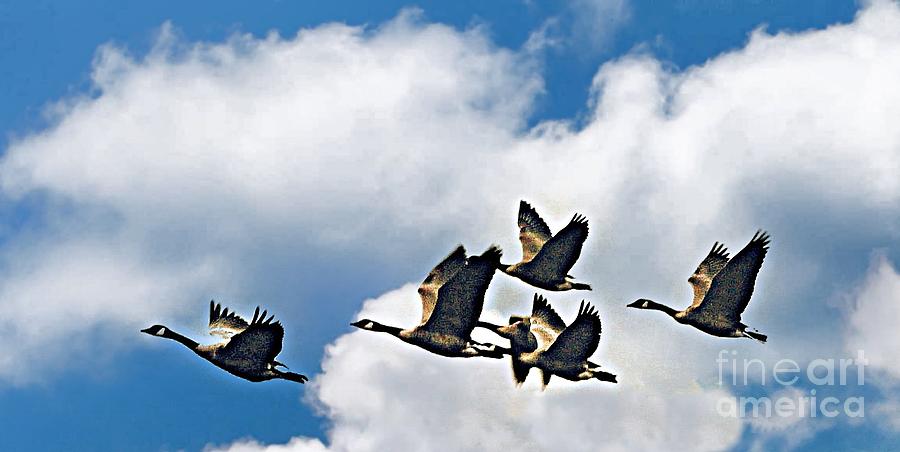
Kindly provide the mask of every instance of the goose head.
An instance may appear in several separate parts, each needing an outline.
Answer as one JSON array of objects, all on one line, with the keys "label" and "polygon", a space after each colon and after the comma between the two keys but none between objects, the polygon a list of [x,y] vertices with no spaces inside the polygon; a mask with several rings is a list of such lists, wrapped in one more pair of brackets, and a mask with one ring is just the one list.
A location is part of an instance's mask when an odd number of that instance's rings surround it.
[{"label": "goose head", "polygon": [[154,325],[145,329],[141,330],[141,332],[154,336],[166,337],[170,329],[162,325]]},{"label": "goose head", "polygon": [[646,299],[639,299],[634,302],[626,306],[628,307],[640,309],[661,311],[681,322],[683,322],[683,317],[684,313],[662,304]]},{"label": "goose head", "polygon": [[400,337],[403,330],[401,328],[384,325],[380,323],[373,321],[369,319],[362,319],[352,323],[350,325],[358,328],[371,331],[387,333],[396,336]]},{"label": "goose head", "polygon": [[645,299],[639,299],[626,306],[628,307],[640,309],[651,309],[656,303],[651,300]]},{"label": "goose head", "polygon": [[518,336],[522,336],[526,334],[530,331],[530,324],[531,326],[530,318],[511,318],[510,323],[506,326],[500,327],[498,330],[513,337]]},{"label": "goose head", "polygon": [[351,326],[366,330],[375,330],[379,329],[382,325],[377,322],[367,319],[361,319],[361,320],[351,323]]},{"label": "goose head", "polygon": [[186,337],[179,334],[167,327],[162,325],[154,325],[140,331],[153,336],[162,337],[168,339],[174,340],[192,349],[196,352],[199,345],[198,343]]}]

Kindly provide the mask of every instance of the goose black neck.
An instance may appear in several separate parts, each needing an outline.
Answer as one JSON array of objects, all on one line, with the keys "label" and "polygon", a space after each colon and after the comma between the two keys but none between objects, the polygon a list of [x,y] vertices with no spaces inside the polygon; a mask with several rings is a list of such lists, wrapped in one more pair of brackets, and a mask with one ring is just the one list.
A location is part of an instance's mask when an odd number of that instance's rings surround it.
[{"label": "goose black neck", "polygon": [[532,334],[529,334],[528,338],[524,340],[520,338],[513,336],[509,337],[512,352],[516,355],[523,353],[529,353],[535,351],[537,348],[537,343]]},{"label": "goose black neck", "polygon": [[651,301],[649,300],[647,309],[651,309],[661,311],[669,315],[670,316],[674,317],[679,311],[665,305]]},{"label": "goose black neck", "polygon": [[398,336],[402,330],[402,328],[395,327],[372,322],[375,324],[371,327],[373,331],[382,332],[390,334],[394,336]]},{"label": "goose black neck", "polygon": [[168,328],[163,337],[174,340],[195,351],[200,344],[192,340],[169,329]]}]

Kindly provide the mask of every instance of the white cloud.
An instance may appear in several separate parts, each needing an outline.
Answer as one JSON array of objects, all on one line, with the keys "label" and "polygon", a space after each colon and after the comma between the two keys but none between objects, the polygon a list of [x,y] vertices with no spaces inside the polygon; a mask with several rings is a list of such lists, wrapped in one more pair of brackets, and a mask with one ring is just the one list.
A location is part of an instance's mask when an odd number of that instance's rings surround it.
[{"label": "white cloud", "polygon": [[[900,113],[900,10],[892,2],[870,5],[853,23],[796,34],[754,32],[745,48],[712,59],[702,66],[674,73],[649,56],[632,55],[603,65],[596,75],[590,100],[591,115],[583,129],[566,122],[548,122],[523,131],[532,104],[542,89],[539,67],[527,49],[520,53],[495,47],[479,28],[463,31],[421,22],[410,12],[374,30],[327,24],[289,38],[237,36],[223,44],[183,44],[164,31],[158,47],[141,60],[111,45],[99,52],[94,72],[96,95],[62,102],[56,126],[13,143],[0,162],[0,188],[7,199],[25,204],[41,198],[48,228],[2,248],[0,307],[5,314],[0,342],[21,344],[0,354],[0,378],[25,383],[37,368],[60,366],[52,354],[28,354],[28,350],[96,339],[99,327],[121,337],[134,325],[183,315],[214,289],[250,294],[270,284],[270,276],[248,264],[247,255],[279,254],[304,263],[341,258],[343,274],[322,274],[323,287],[343,284],[382,261],[440,256],[459,241],[475,252],[495,240],[507,250],[507,261],[518,257],[514,218],[518,198],[530,199],[555,231],[577,210],[591,219],[591,234],[574,275],[596,287],[590,294],[554,294],[550,301],[570,320],[582,295],[600,306],[605,328],[598,360],[621,376],[618,387],[558,383],[551,392],[513,391],[505,363],[440,359],[383,338],[352,334],[338,338],[330,350],[314,396],[334,424],[329,448],[366,449],[387,440],[374,430],[403,434],[403,422],[437,422],[444,417],[417,417],[409,410],[419,405],[471,413],[458,421],[472,449],[494,437],[507,445],[517,431],[541,446],[565,431],[602,437],[609,448],[651,448],[676,435],[694,435],[695,418],[721,435],[677,437],[711,450],[735,442],[739,428],[705,411],[722,392],[714,387],[717,350],[730,347],[763,358],[833,354],[843,350],[839,316],[829,311],[806,321],[831,293],[830,274],[862,272],[821,250],[861,253],[898,237],[900,136],[893,123]],[[770,335],[770,344],[712,339],[655,314],[623,309],[633,298],[648,297],[679,307],[689,304],[687,277],[714,240],[725,241],[735,253],[758,227],[769,228],[774,240],[744,321]],[[531,290],[499,274],[489,294],[489,314],[498,318],[527,309]],[[429,429],[396,440],[421,449],[449,435]],[[540,423],[566,422],[567,408],[581,414],[566,427],[538,436]],[[417,384],[428,373],[448,377],[427,388]],[[12,322],[30,311],[49,314],[34,322]],[[315,440],[295,439],[292,445],[323,449]],[[629,435],[592,435],[615,427]],[[496,402],[472,411],[483,395]],[[382,309],[373,301],[363,311]],[[10,262],[31,263],[14,270]]]},{"label": "white cloud", "polygon": [[[567,0],[555,15],[545,20],[529,37],[523,48],[527,51],[542,50],[548,48],[560,49],[567,46],[581,54],[608,50],[618,31],[632,18],[632,8],[630,0]],[[533,9],[549,5],[540,5],[530,0],[523,0],[527,7]]]},{"label": "white cloud", "polygon": [[570,0],[569,5],[573,16],[572,37],[578,43],[587,43],[588,47],[596,50],[603,49],[608,46],[618,30],[631,19],[631,6],[629,0]]},{"label": "white cloud", "polygon": [[[672,395],[664,389],[642,386],[638,375],[618,386],[595,381],[577,384],[555,379],[544,393],[534,374],[520,390],[513,385],[508,360],[468,359],[446,359],[407,345],[388,335],[359,331],[340,338],[328,348],[322,374],[313,382],[315,402],[335,425],[329,434],[329,451],[413,450],[434,451],[451,449],[497,451],[527,448],[535,450],[657,450],[669,444],[691,444],[694,450],[717,450],[736,441],[742,429],[738,419],[722,417],[716,412],[716,400],[727,393],[720,390],[694,390],[689,393]],[[412,325],[416,322],[420,307],[414,285],[409,285],[366,302],[359,316],[394,325]],[[320,443],[297,442],[284,450],[304,451],[320,449]],[[247,443],[241,443],[227,450],[250,450]]]},{"label": "white cloud", "polygon": [[[454,187],[465,186],[466,168],[473,160],[458,161],[455,152],[496,153],[520,126],[542,82],[528,62],[513,52],[495,47],[477,30],[458,32],[445,26],[420,24],[412,11],[374,31],[334,24],[300,32],[295,38],[236,36],[224,44],[181,44],[164,25],[157,47],[143,60],[132,59],[124,50],[108,45],[98,53],[93,74],[97,97],[72,99],[56,106],[57,125],[12,144],[0,164],[0,187],[7,199],[27,203],[47,199],[35,209],[46,215],[47,231],[19,236],[1,250],[9,265],[0,275],[0,306],[10,327],[0,330],[0,343],[20,342],[0,360],[0,377],[26,379],[62,365],[55,353],[27,354],[31,350],[76,342],[96,334],[96,327],[108,323],[120,336],[132,335],[134,324],[175,317],[197,320],[198,304],[216,295],[249,293],[244,288],[261,286],[248,255],[311,256],[318,248],[320,260],[348,247],[384,260],[397,250],[390,239],[419,234],[447,220],[439,204],[454,206],[464,194]],[[373,235],[387,238],[384,243],[371,240]],[[48,315],[24,323],[41,312]]]},{"label": "white cloud", "polygon": [[[255,452],[259,451],[272,452],[300,451],[305,452],[327,452],[328,448],[319,441],[315,439],[299,438],[292,438],[288,443],[281,445],[264,445],[254,440],[249,439],[238,441],[230,445],[227,450],[230,452]],[[207,446],[204,451],[216,450],[215,446]]]},{"label": "white cloud", "polygon": [[845,334],[846,348],[853,351],[862,350],[872,369],[883,371],[893,378],[900,379],[900,334],[896,327],[900,322],[900,276],[884,254],[876,254],[873,258],[866,278],[857,289],[850,300],[851,306],[848,319],[848,330]]},{"label": "white cloud", "polygon": [[884,397],[872,404],[868,414],[885,430],[900,433],[900,363],[900,336],[896,327],[900,322],[900,275],[892,264],[883,253],[875,253],[864,281],[847,297],[849,306],[847,318],[847,328],[844,334],[845,346],[850,352],[863,351],[868,362],[866,380],[866,384],[876,386]]},{"label": "white cloud", "polygon": [[[444,176],[444,184],[455,185],[465,173],[453,153],[461,149],[477,154],[503,147],[511,129],[521,126],[533,96],[541,87],[540,78],[512,52],[495,48],[476,30],[461,33],[440,25],[419,25],[410,12],[368,35],[363,29],[332,24],[301,32],[292,41],[273,36],[263,40],[237,35],[229,43],[175,48],[167,37],[144,61],[134,61],[117,48],[106,46],[100,53],[93,77],[101,96],[73,104],[55,129],[14,144],[4,162],[2,187],[12,195],[42,188],[78,201],[106,205],[143,228],[239,211],[255,214],[208,232],[232,238],[253,227],[327,226],[328,214],[369,209],[373,195],[381,200],[379,211],[394,210],[442,197],[432,186],[435,177]],[[334,232],[336,241],[376,222],[377,218],[360,218],[345,232]],[[430,169],[429,177],[406,178],[424,165]],[[416,223],[429,220],[429,212],[419,212]],[[314,213],[327,217],[317,224]],[[157,215],[147,219],[148,208]]]},{"label": "white cloud", "polygon": [[872,408],[871,414],[882,428],[895,433],[900,432],[900,402],[896,393],[880,402]]},{"label": "white cloud", "polygon": [[[226,273],[219,262],[210,258],[181,263],[177,262],[155,263],[142,260],[129,246],[105,241],[57,242],[45,249],[15,255],[14,266],[6,271],[0,293],[3,315],[0,319],[0,337],[8,346],[0,355],[0,378],[19,385],[53,378],[51,370],[87,359],[109,358],[125,346],[134,343],[140,329],[155,321],[164,321],[159,312],[183,314],[185,309],[215,290],[224,290],[231,285],[221,277]],[[115,338],[103,342],[104,347],[97,347],[97,338]]]},{"label": "white cloud", "polygon": [[771,450],[780,445],[782,450],[792,450],[810,439],[820,431],[834,427],[835,423],[834,418],[823,417],[821,413],[816,412],[816,416],[812,416],[812,412],[819,409],[818,403],[810,404],[811,393],[802,391],[794,387],[786,387],[766,395],[771,404],[772,416],[748,417],[748,424],[755,434],[751,448],[753,452]]}]

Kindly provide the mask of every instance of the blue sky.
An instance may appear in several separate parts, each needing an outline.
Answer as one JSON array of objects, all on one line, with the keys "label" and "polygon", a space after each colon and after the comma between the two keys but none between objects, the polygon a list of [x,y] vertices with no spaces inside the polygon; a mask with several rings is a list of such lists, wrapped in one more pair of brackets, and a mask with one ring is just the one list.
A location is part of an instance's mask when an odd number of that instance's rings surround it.
[{"label": "blue sky", "polygon": [[[656,86],[643,77],[691,86],[672,95],[673,118],[704,107],[701,80],[736,80],[760,53],[794,39],[800,49],[830,25],[852,23],[860,6],[854,1],[752,2],[690,0],[674,2],[584,0],[551,2],[255,2],[163,2],[123,4],[112,1],[0,3],[0,127],[3,131],[2,264],[0,307],[24,313],[19,303],[43,303],[42,294],[53,294],[37,314],[64,306],[62,320],[47,321],[35,332],[21,327],[24,349],[59,360],[0,373],[0,443],[4,450],[195,450],[251,438],[261,444],[282,444],[298,437],[330,442],[347,420],[331,380],[300,388],[289,382],[254,384],[235,380],[174,345],[139,336],[137,325],[163,323],[194,337],[200,334],[208,300],[213,297],[247,314],[257,303],[269,307],[288,327],[282,362],[312,377],[325,367],[344,370],[347,345],[360,338],[348,326],[368,298],[370,312],[395,301],[397,288],[420,279],[437,259],[462,241],[471,252],[499,240],[512,261],[517,255],[512,218],[519,197],[533,198],[554,230],[575,210],[588,211],[596,250],[628,260],[647,272],[607,284],[592,296],[613,298],[607,308],[613,321],[636,319],[617,312],[622,296],[685,297],[687,274],[711,241],[727,239],[734,253],[761,226],[769,229],[785,253],[768,261],[757,297],[765,300],[751,319],[772,336],[788,338],[766,357],[831,357],[851,340],[828,332],[868,313],[842,304],[875,286],[879,255],[891,266],[899,260],[896,187],[889,181],[897,150],[887,135],[861,139],[860,151],[827,148],[815,155],[816,133],[829,128],[831,116],[791,116],[798,140],[759,160],[783,162],[769,177],[718,179],[723,188],[678,182],[696,173],[687,162],[706,159],[729,173],[768,167],[754,159],[760,142],[778,146],[782,137],[754,142],[752,127],[725,137],[702,156],[686,145],[705,135],[697,120],[645,122],[672,137],[672,174],[649,163],[630,172],[630,138],[616,135],[635,123],[626,112]],[[265,57],[281,50],[260,43],[274,29],[288,48],[301,28],[328,42],[341,32],[321,28],[329,21],[364,27],[352,57],[325,68],[341,78],[342,68],[388,48],[391,55],[413,48],[415,57],[461,75],[446,86],[412,85],[444,103],[414,99],[408,112],[388,101],[359,99],[365,114],[348,127],[308,138],[311,143],[348,142],[321,161],[302,153],[293,179],[311,179],[310,185],[265,184],[294,162],[278,153],[295,151],[278,133],[323,117],[323,130],[346,111],[297,106],[298,114],[248,140],[250,151],[210,151],[213,159],[184,164],[141,132],[129,135],[116,118],[140,111],[141,87],[230,85],[216,74],[216,64],[191,66],[190,48],[202,42],[261,60],[231,68],[277,84],[282,68]],[[452,145],[473,145],[473,161],[507,147],[549,156],[560,142],[587,155],[599,148],[608,173],[564,176],[515,188],[472,185],[452,171],[478,172],[451,159]],[[753,447],[881,450],[897,442],[897,432],[875,423],[810,424],[808,435],[796,439],[775,428],[744,427],[722,447],[740,450]],[[180,154],[190,154],[216,135],[178,106],[183,95],[160,93],[168,110],[175,125],[156,134]],[[418,117],[424,136],[382,137],[365,122],[395,113]],[[358,170],[354,161],[379,158],[353,152],[370,139],[408,150]],[[733,217],[697,208],[691,219],[678,218],[678,200],[735,206]],[[872,152],[874,165],[833,172],[849,161],[846,152]],[[640,323],[653,329],[650,341],[635,350],[653,349],[672,324]],[[352,381],[342,388],[360,404],[377,393]],[[242,106],[262,113],[273,98],[263,92]],[[731,148],[748,149],[746,165],[727,167]],[[245,190],[217,184],[234,174],[253,180]],[[881,386],[861,389],[873,399],[898,400]],[[430,150],[430,142],[470,133],[474,137]],[[559,143],[531,130],[558,125]],[[500,292],[526,296],[527,290],[499,280]],[[739,108],[713,126],[742,124]],[[430,195],[453,206],[450,214],[426,203]],[[797,164],[793,156],[818,156],[822,166]],[[422,12],[408,23],[396,17],[411,6]],[[762,26],[766,33],[746,52],[751,31]],[[872,123],[890,116],[875,109],[861,112]],[[659,275],[674,262],[687,266],[677,275]],[[246,32],[251,43],[230,45],[229,37]],[[218,121],[213,100],[204,103],[211,124]],[[522,306],[498,297],[496,311]],[[466,100],[457,112],[442,107],[458,97]],[[650,160],[666,168],[664,145]],[[587,268],[609,271],[623,266],[596,262]],[[286,74],[305,79],[306,66],[299,64]],[[548,44],[528,50],[542,29]],[[71,339],[45,338],[58,326]],[[405,79],[390,66],[386,84]],[[46,112],[61,100],[63,107],[49,120]],[[866,344],[864,329],[847,334]],[[723,345],[703,339],[704,352]],[[114,155],[141,149],[123,162]],[[760,93],[776,108],[783,100]],[[613,235],[634,246],[611,245]],[[832,84],[813,95],[827,98]],[[368,186],[367,173],[383,178]],[[711,366],[713,354],[696,360]],[[775,309],[775,298],[792,299]],[[691,334],[673,330],[681,342]],[[484,216],[487,207],[506,206]],[[428,61],[429,53],[449,56]],[[742,353],[758,353],[744,343]]]}]

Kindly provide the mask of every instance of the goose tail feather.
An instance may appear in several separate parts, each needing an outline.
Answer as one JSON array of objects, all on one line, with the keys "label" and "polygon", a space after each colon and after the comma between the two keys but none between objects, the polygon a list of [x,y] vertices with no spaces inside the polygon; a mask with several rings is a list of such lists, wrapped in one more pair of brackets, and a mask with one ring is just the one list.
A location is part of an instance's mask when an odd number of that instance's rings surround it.
[{"label": "goose tail feather", "polygon": [[754,339],[762,343],[766,343],[767,339],[767,336],[758,332],[746,331],[747,330],[743,331],[744,336],[750,338]]}]

